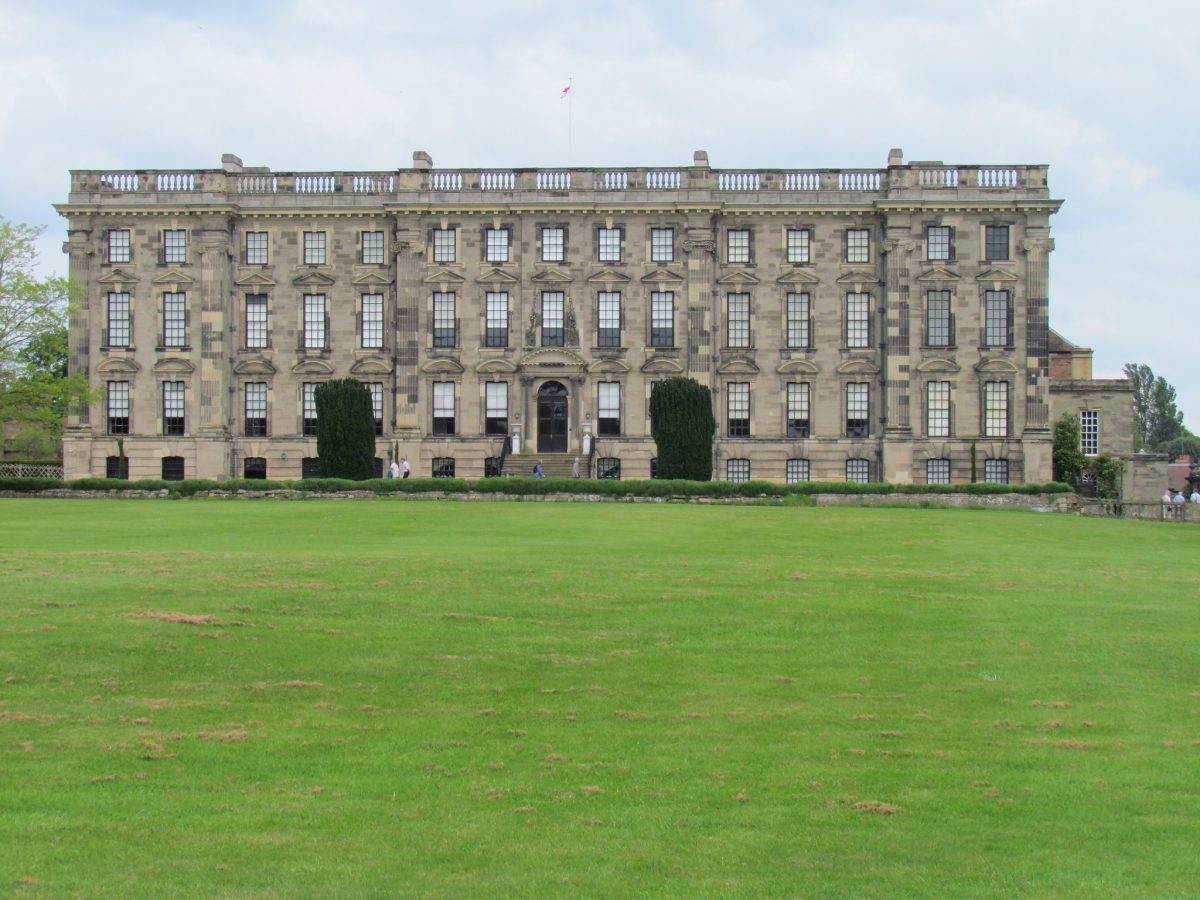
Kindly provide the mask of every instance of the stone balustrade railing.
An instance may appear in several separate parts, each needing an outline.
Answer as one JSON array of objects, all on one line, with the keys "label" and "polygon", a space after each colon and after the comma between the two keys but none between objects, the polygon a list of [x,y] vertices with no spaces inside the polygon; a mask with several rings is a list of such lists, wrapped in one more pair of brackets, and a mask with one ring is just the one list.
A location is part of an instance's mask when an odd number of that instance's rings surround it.
[{"label": "stone balustrade railing", "polygon": [[948,166],[937,163],[916,163],[880,169],[718,170],[705,167],[594,169],[435,170],[428,168],[401,169],[389,172],[336,172],[314,173],[272,172],[268,170],[124,171],[78,170],[71,173],[73,198],[92,202],[133,194],[200,194],[244,203],[255,195],[380,195],[397,199],[414,195],[545,194],[577,193],[647,195],[662,191],[705,192],[734,200],[778,193],[840,194],[849,200],[870,200],[916,193],[935,195],[941,192],[983,196],[1006,191],[1031,199],[1048,197],[1046,165],[1000,166],[988,165]]}]

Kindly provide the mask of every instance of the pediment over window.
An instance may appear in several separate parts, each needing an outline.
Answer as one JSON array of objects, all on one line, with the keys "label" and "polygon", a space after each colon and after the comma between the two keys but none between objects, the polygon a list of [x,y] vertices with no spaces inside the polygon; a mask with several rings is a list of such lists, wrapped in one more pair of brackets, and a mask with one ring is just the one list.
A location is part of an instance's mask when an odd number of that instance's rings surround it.
[{"label": "pediment over window", "polygon": [[367,357],[356,362],[350,369],[350,374],[363,376],[370,375],[385,375],[391,372],[392,368],[390,360],[380,357]]},{"label": "pediment over window", "polygon": [[837,283],[842,285],[853,284],[875,284],[879,283],[879,277],[877,272],[863,269],[856,269],[844,273],[837,279]]},{"label": "pediment over window", "polygon": [[188,274],[176,268],[172,268],[167,270],[153,278],[153,283],[160,285],[190,285],[195,282]]},{"label": "pediment over window", "polygon": [[787,285],[811,285],[819,283],[820,279],[814,274],[806,269],[792,269],[777,279],[777,283]]},{"label": "pediment over window", "polygon": [[641,367],[641,371],[646,374],[679,375],[683,374],[685,370],[681,363],[676,359],[669,357],[658,356],[648,359]]},{"label": "pediment over window", "polygon": [[679,283],[683,282],[684,278],[680,275],[667,269],[658,268],[641,277],[640,282],[648,284],[656,284]]},{"label": "pediment over window", "polygon": [[322,375],[329,376],[335,373],[334,367],[325,361],[317,359],[308,359],[300,362],[291,368],[292,373],[300,375]]},{"label": "pediment over window", "polygon": [[233,368],[234,373],[238,375],[250,375],[269,376],[276,373],[276,369],[269,361],[260,357],[241,361],[235,364]]},{"label": "pediment over window", "polygon": [[422,368],[422,371],[427,374],[460,374],[464,371],[463,367],[457,360],[447,357],[441,357],[429,360]]},{"label": "pediment over window", "polygon": [[591,283],[624,283],[630,281],[629,277],[616,270],[609,268],[605,268],[587,277],[587,281]]},{"label": "pediment over window", "polygon": [[613,359],[600,359],[595,361],[588,366],[588,372],[593,373],[626,374],[630,371],[630,367],[621,360]]},{"label": "pediment over window", "polygon": [[934,265],[922,273],[916,280],[919,282],[930,283],[955,282],[960,280],[960,276],[956,273],[944,266]]},{"label": "pediment over window", "polygon": [[352,284],[363,286],[385,286],[390,284],[390,279],[376,270],[369,270],[356,275],[352,279]]},{"label": "pediment over window", "polygon": [[441,268],[432,272],[422,280],[427,284],[445,284],[454,283],[456,284],[465,282],[465,277],[458,273],[447,268]]},{"label": "pediment over window", "polygon": [[783,362],[777,369],[777,373],[782,374],[798,374],[815,375],[819,373],[819,367],[807,359],[797,358]]},{"label": "pediment over window", "polygon": [[493,268],[484,272],[476,279],[477,283],[492,284],[502,284],[509,285],[517,283],[518,279],[506,272],[498,268]]},{"label": "pediment over window", "polygon": [[1016,282],[1019,280],[1016,275],[1009,271],[996,267],[990,267],[976,276],[976,280],[982,282]]},{"label": "pediment over window", "polygon": [[739,270],[728,273],[717,279],[717,283],[729,286],[740,286],[751,285],[759,283],[759,279],[753,275],[744,271]]},{"label": "pediment over window", "polygon": [[951,359],[943,357],[934,357],[925,360],[915,368],[918,373],[942,373],[955,374],[961,371],[960,367],[956,362]]},{"label": "pediment over window", "polygon": [[990,357],[982,360],[975,367],[975,371],[983,373],[1010,375],[1016,375],[1020,371],[1016,365],[1010,361],[1006,359],[998,357]]},{"label": "pediment over window", "polygon": [[588,364],[582,357],[572,351],[561,348],[541,348],[526,353],[520,361],[519,368],[523,370],[542,368],[573,369],[581,371],[586,370]]},{"label": "pediment over window", "polygon": [[153,372],[158,373],[189,374],[195,371],[195,367],[193,363],[186,359],[178,357],[167,357],[157,361],[153,367]]},{"label": "pediment over window", "polygon": [[534,283],[543,284],[559,284],[571,282],[573,280],[569,273],[563,271],[557,268],[548,268],[540,270],[529,279]]},{"label": "pediment over window", "polygon": [[321,288],[331,287],[335,282],[335,279],[320,272],[310,271],[293,278],[293,284],[298,287]]},{"label": "pediment over window", "polygon": [[756,374],[760,371],[755,363],[751,359],[739,356],[735,356],[726,360],[717,368],[717,372],[722,375],[745,374]]},{"label": "pediment over window", "polygon": [[509,360],[502,358],[494,358],[481,361],[475,366],[475,372],[482,374],[513,374],[517,372],[517,366]]},{"label": "pediment over window", "polygon": [[132,375],[137,373],[141,368],[139,364],[133,360],[125,357],[109,357],[97,365],[96,370],[98,373],[120,375]]},{"label": "pediment over window", "polygon": [[119,268],[113,268],[111,272],[97,279],[98,284],[113,285],[136,284],[139,280],[137,276],[131,272],[127,270]]},{"label": "pediment over window", "polygon": [[259,270],[254,270],[238,276],[235,280],[235,284],[242,287],[263,288],[267,288],[275,286],[276,282],[266,274]]},{"label": "pediment over window", "polygon": [[843,375],[877,375],[880,369],[871,361],[864,359],[848,359],[841,363],[836,369],[837,373]]}]

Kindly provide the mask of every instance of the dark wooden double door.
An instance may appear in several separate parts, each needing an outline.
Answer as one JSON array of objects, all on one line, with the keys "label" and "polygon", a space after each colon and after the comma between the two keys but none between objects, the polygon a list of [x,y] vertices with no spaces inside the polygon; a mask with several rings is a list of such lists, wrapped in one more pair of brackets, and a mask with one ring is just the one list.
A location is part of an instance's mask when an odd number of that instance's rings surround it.
[{"label": "dark wooden double door", "polygon": [[550,381],[540,387],[537,397],[537,418],[538,424],[537,449],[539,453],[557,453],[566,452],[568,441],[568,397],[567,390],[560,382]]}]

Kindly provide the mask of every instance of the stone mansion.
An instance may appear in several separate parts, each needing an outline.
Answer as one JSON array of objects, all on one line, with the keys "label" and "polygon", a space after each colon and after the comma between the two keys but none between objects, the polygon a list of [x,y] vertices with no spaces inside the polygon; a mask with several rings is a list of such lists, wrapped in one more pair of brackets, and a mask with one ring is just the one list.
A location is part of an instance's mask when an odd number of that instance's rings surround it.
[{"label": "stone mansion", "polygon": [[283,173],[225,156],[221,169],[72,172],[69,201],[56,207],[68,222],[69,273],[81,292],[70,321],[70,366],[89,375],[95,400],[69,416],[63,437],[66,478],[120,473],[120,446],[131,478],[298,477],[317,474],[315,385],[348,376],[365,382],[373,399],[379,468],[394,450],[408,457],[415,475],[527,474],[539,456],[580,456],[597,477],[647,478],[656,465],[648,408],[656,381],[681,374],[711,387],[716,421],[715,478],[930,483],[1050,481],[1052,419],[1063,410],[1079,412],[1086,451],[1130,452],[1129,392],[1124,382],[1091,381],[1090,352],[1071,346],[1049,328],[1050,217],[1062,203],[1049,195],[1046,166],[909,163],[894,149],[884,169],[713,169],[703,151],[678,168],[436,169],[425,152],[414,153],[412,168],[381,172]]}]

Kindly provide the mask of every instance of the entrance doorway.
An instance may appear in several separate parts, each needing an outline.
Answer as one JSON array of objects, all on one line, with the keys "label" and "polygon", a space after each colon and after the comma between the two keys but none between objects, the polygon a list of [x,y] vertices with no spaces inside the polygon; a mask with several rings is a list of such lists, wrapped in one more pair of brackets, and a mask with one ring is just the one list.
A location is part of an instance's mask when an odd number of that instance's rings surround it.
[{"label": "entrance doorway", "polygon": [[567,389],[558,381],[549,381],[542,385],[537,394],[537,412],[538,426],[537,447],[538,453],[555,453],[566,452],[567,447],[568,398]]}]

